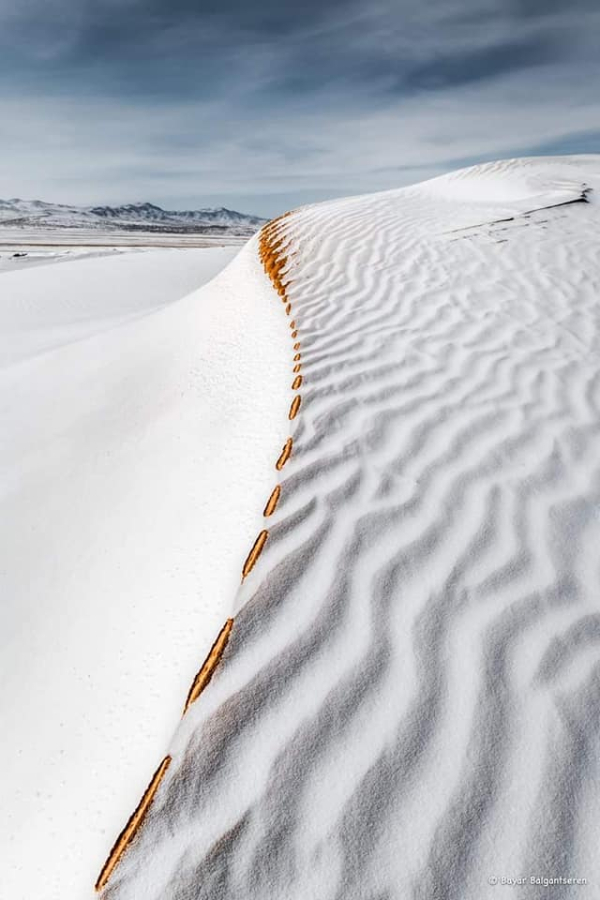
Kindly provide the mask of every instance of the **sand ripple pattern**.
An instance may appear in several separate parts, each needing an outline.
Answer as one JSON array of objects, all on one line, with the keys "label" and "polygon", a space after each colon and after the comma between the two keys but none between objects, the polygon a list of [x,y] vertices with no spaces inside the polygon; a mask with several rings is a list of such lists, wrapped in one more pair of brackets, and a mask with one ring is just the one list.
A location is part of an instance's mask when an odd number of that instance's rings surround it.
[{"label": "sand ripple pattern", "polygon": [[[294,453],[282,474],[282,492],[262,559],[240,589],[231,639],[209,689],[185,717],[168,751],[173,760],[147,821],[104,896],[113,900],[478,900],[494,897],[600,897],[598,860],[600,672],[600,205],[576,201],[589,186],[600,186],[598,158],[585,163],[559,160],[498,164],[425,186],[303,208],[287,218],[289,298],[298,324],[304,375],[301,412],[294,426]],[[586,877],[588,887],[491,886],[490,878]],[[503,185],[514,199],[499,203]]]}]

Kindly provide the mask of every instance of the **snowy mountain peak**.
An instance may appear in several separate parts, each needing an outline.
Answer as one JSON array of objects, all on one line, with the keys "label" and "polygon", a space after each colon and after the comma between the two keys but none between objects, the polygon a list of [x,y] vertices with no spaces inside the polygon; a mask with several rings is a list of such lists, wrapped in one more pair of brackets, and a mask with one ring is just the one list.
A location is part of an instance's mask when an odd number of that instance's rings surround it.
[{"label": "snowy mountain peak", "polygon": [[71,205],[51,203],[40,200],[27,200],[13,198],[8,200],[0,199],[0,226],[36,228],[95,228],[107,230],[168,231],[180,232],[229,231],[239,234],[251,234],[264,223],[265,219],[222,207],[193,210],[166,210],[148,201],[123,204],[118,206],[104,205],[80,207]]}]

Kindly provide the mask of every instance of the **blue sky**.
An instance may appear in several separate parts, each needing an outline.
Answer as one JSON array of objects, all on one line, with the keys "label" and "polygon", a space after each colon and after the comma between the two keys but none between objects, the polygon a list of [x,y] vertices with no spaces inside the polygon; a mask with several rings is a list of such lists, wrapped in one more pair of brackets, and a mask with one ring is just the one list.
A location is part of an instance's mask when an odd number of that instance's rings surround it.
[{"label": "blue sky", "polygon": [[0,195],[86,203],[148,200],[177,209],[219,204],[269,216],[304,202],[403,185],[481,160],[518,155],[600,151],[600,55],[596,47],[600,26],[600,5],[594,0],[394,0],[276,2],[177,0],[0,0]]}]

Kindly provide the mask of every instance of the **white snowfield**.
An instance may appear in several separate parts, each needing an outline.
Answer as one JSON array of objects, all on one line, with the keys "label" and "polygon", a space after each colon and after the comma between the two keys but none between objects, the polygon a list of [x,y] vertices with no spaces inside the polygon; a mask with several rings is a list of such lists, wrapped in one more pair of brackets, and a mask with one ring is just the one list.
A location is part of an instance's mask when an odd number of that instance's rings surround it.
[{"label": "white snowfield", "polygon": [[[302,208],[282,221],[288,245],[287,291],[298,326],[303,365],[302,406],[292,428],[293,456],[265,492],[281,477],[281,500],[271,520],[265,551],[237,594],[231,638],[210,685],[190,709],[165,749],[173,758],[143,824],[107,884],[105,900],[465,900],[600,897],[600,747],[600,205],[600,156],[510,161],[476,167],[415,187]],[[272,430],[270,466],[280,451],[281,435]],[[543,884],[544,879],[587,879],[587,885]],[[260,299],[281,313],[280,299],[261,290]],[[132,579],[130,554],[121,569],[128,586]],[[124,746],[135,733],[135,724],[120,735]],[[502,878],[528,882],[503,888]],[[254,241],[241,253],[247,267]],[[243,286],[255,303],[254,284]]]},{"label": "white snowfield", "polygon": [[112,247],[108,248],[84,246],[63,248],[46,246],[38,246],[32,247],[21,242],[12,246],[4,243],[0,234],[0,273],[8,272],[13,273],[32,267],[60,262],[80,260],[90,256],[97,256],[114,255],[125,252],[133,252],[134,248],[126,248]]},{"label": "white snowfield", "polygon": [[271,287],[253,252],[244,254],[198,292],[189,291],[214,277],[233,258],[237,248],[199,250],[163,250],[73,261],[0,275],[0,521],[0,640],[2,667],[0,682],[0,899],[5,900],[76,900],[93,894],[93,884],[108,849],[143,792],[156,759],[179,720],[189,685],[232,602],[248,540],[260,519],[264,493],[270,488],[272,444],[285,438],[289,390],[286,316],[271,303]]}]

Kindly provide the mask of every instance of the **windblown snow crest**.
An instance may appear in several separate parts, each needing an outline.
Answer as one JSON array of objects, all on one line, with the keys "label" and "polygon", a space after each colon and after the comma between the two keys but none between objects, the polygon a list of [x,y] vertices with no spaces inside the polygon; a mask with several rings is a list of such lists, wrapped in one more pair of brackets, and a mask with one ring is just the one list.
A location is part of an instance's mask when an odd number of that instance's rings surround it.
[{"label": "windblown snow crest", "polygon": [[[600,157],[498,162],[411,188],[302,208],[285,219],[286,286],[303,352],[302,414],[293,422],[293,453],[285,467],[265,549],[236,597],[235,626],[209,688],[189,710],[168,749],[172,761],[142,828],[105,890],[106,900],[406,900],[478,900],[499,895],[495,879],[524,878],[511,888],[511,898],[551,896],[529,879],[583,879],[600,891],[597,848],[600,685],[599,545],[600,541],[600,263],[597,204],[570,202],[600,184]],[[551,897],[579,896],[580,887],[556,882]]]}]

